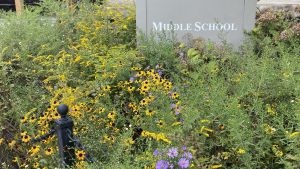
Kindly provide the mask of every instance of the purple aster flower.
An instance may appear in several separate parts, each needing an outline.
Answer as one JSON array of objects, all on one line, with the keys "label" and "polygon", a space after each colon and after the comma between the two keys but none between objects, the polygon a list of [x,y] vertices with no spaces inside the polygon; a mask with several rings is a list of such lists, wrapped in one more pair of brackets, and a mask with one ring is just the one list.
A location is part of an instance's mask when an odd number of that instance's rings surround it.
[{"label": "purple aster flower", "polygon": [[135,79],[135,77],[132,77],[128,80],[131,82],[133,82]]},{"label": "purple aster flower", "polygon": [[182,150],[185,150],[183,151],[187,150],[187,147],[186,146],[182,146]]},{"label": "purple aster flower", "polygon": [[162,71],[161,70],[157,70],[157,71],[160,77],[161,75],[162,77]]},{"label": "purple aster flower", "polygon": [[179,111],[175,111],[175,115],[179,115],[181,113]]},{"label": "purple aster flower", "polygon": [[191,159],[193,158],[192,154],[190,152],[186,152],[183,154],[183,158],[184,157],[190,160]]},{"label": "purple aster flower", "polygon": [[167,153],[170,158],[174,158],[178,156],[178,149],[176,148],[172,148],[170,149],[169,149],[168,153]]},{"label": "purple aster flower", "polygon": [[173,109],[176,108],[176,104],[171,104],[171,106],[169,106]]},{"label": "purple aster flower", "polygon": [[156,149],[153,154],[155,157],[159,155],[159,151]]},{"label": "purple aster flower", "polygon": [[168,169],[169,165],[169,163],[168,162],[164,160],[161,160],[157,162],[156,165],[156,169]]},{"label": "purple aster flower", "polygon": [[182,169],[190,167],[189,166],[189,160],[185,158],[181,158],[178,162],[179,167]]},{"label": "purple aster flower", "polygon": [[172,163],[170,166],[170,169],[173,169],[174,167],[174,165]]}]

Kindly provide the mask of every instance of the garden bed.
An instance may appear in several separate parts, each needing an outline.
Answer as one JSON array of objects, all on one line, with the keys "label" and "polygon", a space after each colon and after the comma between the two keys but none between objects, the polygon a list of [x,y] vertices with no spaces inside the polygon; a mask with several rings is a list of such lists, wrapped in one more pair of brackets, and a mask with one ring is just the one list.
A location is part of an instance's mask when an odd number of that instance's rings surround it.
[{"label": "garden bed", "polygon": [[[52,129],[54,121],[61,118],[55,109],[62,103],[68,105],[70,111],[68,116],[74,120],[74,134],[86,148],[75,149],[76,161],[74,168],[137,169],[143,168],[147,169],[172,167],[180,168],[300,168],[300,115],[300,57],[300,23],[286,13],[269,10],[257,14],[257,22],[253,31],[249,33],[249,37],[239,50],[235,50],[227,43],[217,45],[198,39],[192,39],[186,44],[168,39],[162,35],[160,39],[150,37],[136,37],[135,7],[131,5],[121,4],[112,6],[107,4],[99,5],[86,2],[78,3],[75,9],[66,8],[65,3],[46,0],[41,6],[26,10],[19,17],[12,13],[1,13],[1,18],[5,19],[5,27],[0,26],[1,37],[0,42],[0,153],[1,169],[22,168],[50,168],[61,167],[56,136],[50,137],[44,141],[35,143],[31,141],[42,136]],[[94,159],[95,163],[88,163],[85,157],[89,153]],[[56,22],[39,19],[42,17],[56,18]]]}]

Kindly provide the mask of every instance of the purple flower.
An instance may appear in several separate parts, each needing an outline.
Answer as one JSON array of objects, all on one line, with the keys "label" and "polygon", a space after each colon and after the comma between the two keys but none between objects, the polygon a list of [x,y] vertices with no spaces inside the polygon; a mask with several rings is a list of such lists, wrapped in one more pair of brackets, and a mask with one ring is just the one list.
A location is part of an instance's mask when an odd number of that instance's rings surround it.
[{"label": "purple flower", "polygon": [[183,151],[187,150],[187,147],[186,146],[182,146],[182,150],[185,150]]},{"label": "purple flower", "polygon": [[169,106],[173,109],[176,108],[176,104],[171,104],[171,106]]},{"label": "purple flower", "polygon": [[157,70],[157,71],[160,77],[161,75],[162,77],[162,71],[161,70]]},{"label": "purple flower", "polygon": [[178,156],[178,149],[176,148],[172,148],[170,149],[169,149],[168,153],[167,153],[170,158],[174,158]]},{"label": "purple flower", "polygon": [[170,166],[170,169],[173,169],[174,167],[174,165],[172,163]]},{"label": "purple flower", "polygon": [[161,160],[157,162],[156,165],[156,169],[167,169],[169,167],[169,163],[168,162],[164,160]]},{"label": "purple flower", "polygon": [[179,111],[175,111],[175,115],[179,115],[181,113]]},{"label": "purple flower", "polygon": [[131,82],[133,82],[135,79],[135,77],[132,77],[128,80]]},{"label": "purple flower", "polygon": [[154,156],[158,156],[159,155],[159,151],[156,149],[153,154]]},{"label": "purple flower", "polygon": [[193,158],[192,154],[190,152],[186,152],[183,154],[183,158],[184,157],[190,160],[191,159]]},{"label": "purple flower", "polygon": [[182,169],[190,167],[189,166],[189,160],[185,158],[181,158],[178,162],[179,167]]}]

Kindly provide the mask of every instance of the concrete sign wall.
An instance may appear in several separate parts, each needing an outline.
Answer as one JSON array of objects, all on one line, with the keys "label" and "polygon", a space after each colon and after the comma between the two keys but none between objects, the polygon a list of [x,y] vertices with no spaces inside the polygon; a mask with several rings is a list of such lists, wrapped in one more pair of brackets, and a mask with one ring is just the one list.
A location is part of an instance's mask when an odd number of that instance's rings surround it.
[{"label": "concrete sign wall", "polygon": [[254,27],[255,22],[256,0],[136,0],[137,14],[137,26],[139,31],[142,31],[148,34],[152,32],[174,32],[178,39],[182,39],[186,34],[190,34],[195,38],[200,37],[218,42],[224,39],[236,46],[240,45],[243,40],[245,30],[248,31]]}]

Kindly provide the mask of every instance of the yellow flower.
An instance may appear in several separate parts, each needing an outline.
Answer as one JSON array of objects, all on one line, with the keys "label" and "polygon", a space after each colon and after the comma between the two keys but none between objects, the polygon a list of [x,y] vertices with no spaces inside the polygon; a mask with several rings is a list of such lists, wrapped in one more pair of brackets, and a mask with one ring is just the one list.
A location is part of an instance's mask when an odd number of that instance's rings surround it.
[{"label": "yellow flower", "polygon": [[137,67],[132,67],[131,70],[133,70],[138,71],[142,69],[138,67]]},{"label": "yellow flower", "polygon": [[141,92],[146,92],[150,90],[150,86],[148,85],[142,85],[141,88]]},{"label": "yellow flower", "polygon": [[34,123],[36,121],[36,117],[34,116],[32,116],[29,121],[30,123]]},{"label": "yellow flower", "polygon": [[114,111],[112,111],[108,113],[108,118],[112,120],[115,120],[116,114]]},{"label": "yellow flower", "polygon": [[19,159],[18,157],[14,157],[12,161],[12,162],[17,163]]},{"label": "yellow flower", "polygon": [[80,61],[81,59],[81,57],[80,56],[76,56],[76,58],[74,60],[75,63]]},{"label": "yellow flower", "polygon": [[34,168],[39,168],[39,163],[38,162],[34,162],[33,167]]},{"label": "yellow flower", "polygon": [[85,158],[85,152],[81,150],[79,151],[77,151],[76,154],[78,160],[83,161]]},{"label": "yellow flower", "polygon": [[53,148],[48,148],[45,150],[45,154],[48,156],[52,154],[53,154],[54,151]]},{"label": "yellow flower", "polygon": [[129,146],[135,143],[135,140],[134,142],[132,138],[127,138],[129,139],[125,139],[124,142],[126,146]]},{"label": "yellow flower", "polygon": [[34,146],[28,151],[31,152],[31,156],[35,155],[36,154],[40,151],[40,146]]},{"label": "yellow flower", "polygon": [[22,136],[22,141],[25,143],[29,142],[31,138],[30,137],[29,135],[26,135]]},{"label": "yellow flower", "polygon": [[159,120],[157,124],[159,127],[163,127],[165,124],[165,122],[161,120]]},{"label": "yellow flower", "polygon": [[146,113],[147,116],[152,116],[154,113],[154,111],[147,109],[145,113]]},{"label": "yellow flower", "polygon": [[266,134],[272,135],[273,134],[276,132],[276,129],[272,127],[267,124],[264,125]]},{"label": "yellow flower", "polygon": [[217,169],[222,167],[222,164],[215,164],[217,165],[212,165],[211,168],[213,169]]},{"label": "yellow flower", "polygon": [[283,156],[283,152],[281,151],[276,151],[275,153],[276,157],[282,157]]},{"label": "yellow flower", "polygon": [[28,117],[24,116],[22,117],[21,118],[21,123],[23,124],[27,122],[27,118]]},{"label": "yellow flower", "polygon": [[107,85],[107,86],[102,87],[102,90],[105,91],[110,91],[111,90],[111,86]]},{"label": "yellow flower", "polygon": [[148,104],[149,104],[150,100],[147,98],[145,98],[140,101],[140,105],[144,106]]},{"label": "yellow flower", "polygon": [[241,155],[245,154],[247,152],[243,149],[241,148],[237,150],[237,153]]},{"label": "yellow flower", "polygon": [[77,169],[86,169],[86,167],[87,163],[84,161],[79,161],[81,162],[77,162],[75,165]]},{"label": "yellow flower", "polygon": [[229,152],[222,152],[222,157],[225,161],[226,160],[228,159],[230,155],[229,156]]},{"label": "yellow flower", "polygon": [[134,91],[135,87],[131,86],[128,87],[128,92],[130,92],[130,93]]},{"label": "yellow flower", "polygon": [[16,146],[16,142],[17,141],[13,140],[8,144],[11,149],[14,148],[15,144]]},{"label": "yellow flower", "polygon": [[2,145],[4,141],[4,139],[2,138],[0,138],[0,145]]},{"label": "yellow flower", "polygon": [[177,99],[179,96],[180,95],[176,92],[175,92],[171,94],[171,98],[173,99]]},{"label": "yellow flower", "polygon": [[145,76],[145,72],[144,71],[140,71],[135,75],[138,77]]},{"label": "yellow flower", "polygon": [[289,137],[293,137],[300,136],[300,133],[298,132],[294,132],[290,134]]},{"label": "yellow flower", "polygon": [[62,74],[63,75],[59,75],[59,79],[62,81],[65,81],[66,80],[66,76]]}]

